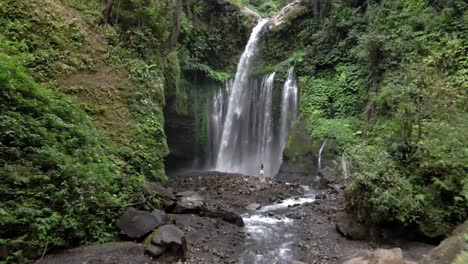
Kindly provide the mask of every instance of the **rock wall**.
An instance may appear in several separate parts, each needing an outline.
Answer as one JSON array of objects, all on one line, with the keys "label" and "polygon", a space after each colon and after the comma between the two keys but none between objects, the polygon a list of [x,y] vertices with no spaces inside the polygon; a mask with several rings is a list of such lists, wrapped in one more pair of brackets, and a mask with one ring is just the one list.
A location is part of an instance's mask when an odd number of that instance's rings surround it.
[{"label": "rock wall", "polygon": [[[318,154],[323,141],[322,139],[312,139],[306,129],[303,122],[300,117],[289,134],[283,154],[283,161],[281,165],[280,170],[277,176],[278,179],[288,179],[300,177],[315,178],[318,173]],[[336,165],[336,161],[338,157],[338,150],[334,140],[328,140],[322,152],[321,169],[328,168],[337,171]]]}]

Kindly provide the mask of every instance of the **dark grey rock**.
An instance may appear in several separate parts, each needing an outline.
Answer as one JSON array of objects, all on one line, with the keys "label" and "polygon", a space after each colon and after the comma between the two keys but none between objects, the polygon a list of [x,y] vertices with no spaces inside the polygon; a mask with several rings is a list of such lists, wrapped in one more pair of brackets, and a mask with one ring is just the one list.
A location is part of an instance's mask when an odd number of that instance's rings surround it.
[{"label": "dark grey rock", "polygon": [[159,247],[159,249],[155,248],[154,249],[157,254],[163,249],[165,249],[164,256],[174,261],[181,260],[185,261],[185,256],[188,251],[187,242],[184,232],[174,225],[164,225],[153,232],[151,240],[151,244]]},{"label": "dark grey rock", "polygon": [[320,179],[322,184],[326,185],[334,183],[337,181],[337,174],[336,170],[327,166],[325,167],[319,171],[319,175],[321,179]]},{"label": "dark grey rock", "polygon": [[315,198],[316,199],[321,200],[326,199],[326,194],[322,193],[320,193],[316,195]]},{"label": "dark grey rock", "polygon": [[144,188],[149,194],[157,196],[164,199],[164,200],[171,201],[175,201],[176,199],[171,188],[167,188],[162,186],[158,183],[154,182],[146,181],[144,185]]},{"label": "dark grey rock", "polygon": [[154,209],[151,213],[153,215],[161,222],[166,224],[170,222],[170,219],[164,211],[158,209]]},{"label": "dark grey rock", "polygon": [[148,212],[144,211],[140,211],[134,208],[130,207],[119,219],[117,222],[117,225],[121,232],[131,238],[139,239],[142,238],[149,233],[155,228],[165,223],[163,221],[154,215]]},{"label": "dark grey rock", "polygon": [[182,241],[185,237],[184,232],[182,231],[174,225],[165,225],[161,227],[155,232],[155,233],[151,241],[151,243],[155,244],[156,245],[168,245],[172,243],[179,244],[177,245],[182,245],[184,241]]},{"label": "dark grey rock", "polygon": [[166,246],[162,246],[156,245],[150,243],[146,248],[145,251],[146,254],[152,257],[157,257],[161,255],[165,252],[166,248]]},{"label": "dark grey rock", "polygon": [[329,184],[328,186],[334,191],[339,194],[342,194],[344,191],[345,186],[340,184]]},{"label": "dark grey rock", "polygon": [[192,213],[199,213],[204,206],[205,204],[204,199],[196,192],[190,191],[186,191],[188,192],[182,192],[177,194],[176,196],[180,198],[178,200],[175,204],[170,210],[171,213],[177,213],[181,214]]},{"label": "dark grey rock", "polygon": [[343,213],[338,213],[336,217],[336,224],[335,226],[337,231],[343,236],[349,239],[358,240],[362,240],[367,238],[368,234],[369,233],[367,228],[362,224],[357,222],[356,220],[352,218],[352,216],[346,213],[342,212]]},{"label": "dark grey rock", "polygon": [[224,209],[219,208],[215,209],[215,208],[204,207],[201,211],[199,215],[214,218],[219,218],[226,222],[231,223],[240,227],[244,227],[244,223],[242,217],[236,213],[235,212]]}]

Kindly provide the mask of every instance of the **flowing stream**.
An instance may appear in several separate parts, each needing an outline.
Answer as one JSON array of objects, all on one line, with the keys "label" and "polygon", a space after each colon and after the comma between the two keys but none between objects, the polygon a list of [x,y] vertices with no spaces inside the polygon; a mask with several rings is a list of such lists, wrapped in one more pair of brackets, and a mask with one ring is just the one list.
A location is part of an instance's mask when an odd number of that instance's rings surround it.
[{"label": "flowing stream", "polygon": [[291,263],[294,260],[300,258],[301,254],[299,246],[300,240],[296,234],[303,232],[302,228],[293,222],[298,220],[296,220],[283,216],[289,210],[291,206],[296,206],[315,201],[315,194],[306,186],[302,186],[305,190],[305,196],[301,197],[288,198],[280,203],[265,206],[253,212],[244,214],[243,218],[245,225],[244,229],[247,235],[247,238],[244,251],[241,255],[241,263],[250,264],[270,264],[274,263],[281,264]]}]

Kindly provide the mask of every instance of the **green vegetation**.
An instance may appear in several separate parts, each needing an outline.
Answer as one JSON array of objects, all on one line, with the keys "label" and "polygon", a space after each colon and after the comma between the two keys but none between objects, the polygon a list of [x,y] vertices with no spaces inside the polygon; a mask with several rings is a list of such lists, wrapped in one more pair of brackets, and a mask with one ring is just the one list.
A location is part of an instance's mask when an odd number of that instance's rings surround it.
[{"label": "green vegetation", "polygon": [[113,237],[113,228],[111,224],[126,206],[138,200],[139,187],[144,180],[141,174],[126,175],[122,173],[123,162],[107,150],[113,144],[99,135],[94,128],[89,118],[79,106],[69,98],[57,93],[49,92],[29,78],[15,59],[0,53],[0,84],[2,88],[0,114],[0,144],[0,195],[2,199],[0,206],[1,239],[0,245],[7,245],[12,253],[7,261],[20,261],[23,256],[39,256],[44,248],[60,246],[72,246],[81,243],[110,241]]},{"label": "green vegetation", "polygon": [[426,236],[435,237],[448,234],[453,227],[466,219],[468,198],[466,135],[468,116],[466,111],[467,25],[467,4],[463,1],[426,1],[422,0],[402,1],[382,1],[373,4],[353,2],[347,4],[337,1],[317,1],[304,1],[304,13],[293,16],[286,26],[269,34],[263,44],[264,49],[262,69],[276,69],[278,65],[295,64],[300,82],[300,114],[312,138],[319,139],[326,137],[335,138],[342,151],[349,153],[353,166],[353,183],[347,188],[348,208],[362,220],[378,224],[392,223],[415,228]]},{"label": "green vegetation", "polygon": [[[114,225],[116,219],[126,206],[140,202],[144,180],[167,181],[163,160],[169,153],[164,126],[164,113],[171,112],[175,118],[205,111],[206,98],[217,84],[231,78],[252,26],[247,18],[238,11],[243,4],[264,16],[272,16],[289,1],[234,0],[230,1],[203,0],[181,1],[119,0],[109,9],[111,1],[59,0],[5,0],[0,3],[0,233],[0,247],[9,251],[8,262],[25,262],[51,249],[112,240],[116,237]],[[360,220],[378,224],[396,224],[415,228],[424,235],[434,237],[447,235],[453,227],[466,219],[468,213],[467,132],[467,4],[461,0],[403,0],[361,1],[309,0],[286,16],[290,21],[266,36],[258,72],[279,71],[287,66],[295,65],[300,85],[300,115],[306,131],[287,143],[294,145],[304,136],[309,136],[312,142],[328,137],[349,155],[353,170],[353,181],[347,188],[348,207]],[[206,120],[198,114],[195,123],[199,147],[204,148]],[[290,147],[293,156],[314,152],[318,145],[301,148]],[[208,87],[195,95],[191,89],[190,83],[197,80]]]},{"label": "green vegetation", "polygon": [[[168,1],[128,0],[114,1],[111,9],[108,5],[111,1],[92,0],[38,1],[31,0],[19,1],[8,0],[0,3],[0,120],[0,188],[0,247],[9,251],[7,262],[24,262],[54,248],[109,241],[116,238],[115,221],[127,206],[140,202],[144,180],[167,181],[164,168],[164,159],[169,153],[164,127],[164,111],[174,111],[179,115],[189,115],[188,83],[184,77],[193,73],[205,75],[220,81],[228,79],[232,74],[249,32],[249,22],[237,9],[212,1]],[[152,200],[157,207],[161,203],[157,198]]]},{"label": "green vegetation", "polygon": [[269,17],[273,16],[279,12],[282,8],[288,4],[289,0],[231,0],[229,1],[238,6],[246,6],[262,16],[263,17]]}]

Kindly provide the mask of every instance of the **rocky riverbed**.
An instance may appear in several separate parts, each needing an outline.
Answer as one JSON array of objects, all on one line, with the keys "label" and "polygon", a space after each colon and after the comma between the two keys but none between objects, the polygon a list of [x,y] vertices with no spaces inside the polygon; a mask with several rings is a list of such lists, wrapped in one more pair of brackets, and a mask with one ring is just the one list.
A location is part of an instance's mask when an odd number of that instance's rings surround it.
[{"label": "rocky riverbed", "polygon": [[[346,227],[348,220],[344,214],[344,200],[342,186],[333,186],[323,189],[314,188],[304,185],[312,182],[290,182],[233,174],[213,172],[198,173],[192,172],[170,177],[169,188],[153,187],[157,192],[161,192],[169,199],[177,199],[172,205],[166,209],[167,214],[156,210],[150,213],[157,216],[159,224],[175,230],[175,234],[185,234],[184,239],[180,236],[175,238],[181,246],[175,248],[179,255],[184,254],[181,263],[286,263],[341,263],[352,258],[353,254],[360,253],[355,257],[361,259],[372,258],[376,248],[401,248],[403,251],[382,251],[393,256],[400,254],[407,261],[418,261],[434,246],[401,240],[391,240],[378,244],[364,235],[359,241],[345,238],[356,235]],[[169,249],[172,242],[163,243],[164,237],[160,230],[165,229],[160,227],[144,240],[147,235],[132,239],[138,243],[128,242],[80,248],[44,258],[45,263],[125,263],[178,263],[173,258],[159,257],[150,257],[154,252]],[[121,228],[126,225],[124,218],[133,219],[127,215],[117,222]],[[131,209],[126,213],[151,214]],[[153,253],[148,252],[148,247],[152,247]],[[144,256],[145,244],[146,240],[146,256]],[[139,232],[131,228],[130,232]],[[394,263],[412,263],[403,261]]]},{"label": "rocky riverbed", "polygon": [[[213,172],[201,174],[193,173],[182,174],[171,178],[170,185],[176,191],[194,190],[203,196],[207,205],[235,211],[243,217],[246,226],[242,228],[222,221],[193,215],[180,215],[174,216],[178,225],[186,230],[190,251],[188,255],[189,263],[292,263],[292,261],[300,261],[306,263],[341,263],[349,256],[362,251],[371,250],[377,247],[402,247],[404,256],[410,260],[419,260],[433,246],[412,242],[389,243],[381,245],[365,240],[349,240],[337,232],[336,223],[340,221],[341,213],[344,209],[344,201],[343,192],[340,188],[314,189],[310,187],[304,187],[300,181],[293,183],[240,175]],[[311,184],[310,180],[304,183]]]}]

